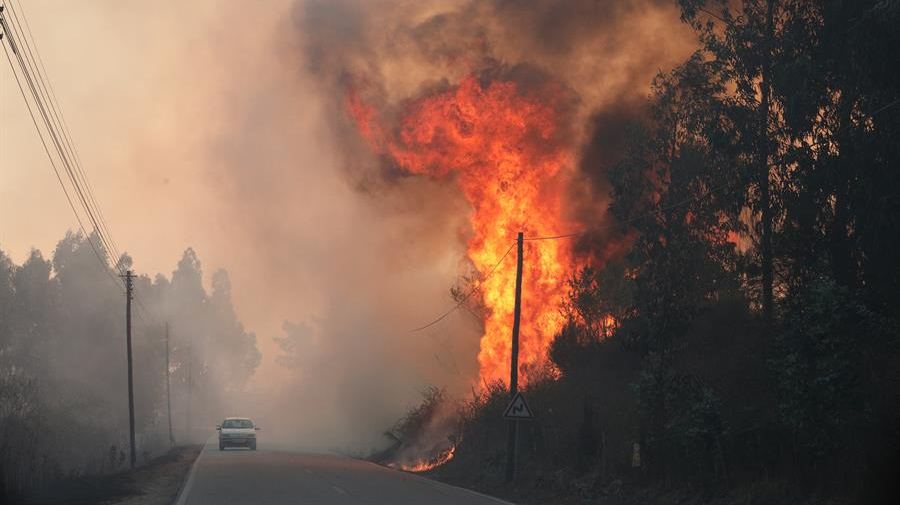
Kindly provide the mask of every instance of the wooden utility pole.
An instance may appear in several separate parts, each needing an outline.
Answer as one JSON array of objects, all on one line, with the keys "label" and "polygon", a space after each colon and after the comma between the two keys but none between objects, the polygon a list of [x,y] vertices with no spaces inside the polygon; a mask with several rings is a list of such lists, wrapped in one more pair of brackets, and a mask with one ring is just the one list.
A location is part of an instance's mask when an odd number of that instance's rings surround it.
[{"label": "wooden utility pole", "polygon": [[[517,236],[517,268],[515,290],[514,317],[512,332],[511,355],[510,386],[509,391],[510,401],[516,396],[518,385],[518,365],[519,337],[521,302],[521,295],[523,268],[523,233],[519,232]],[[513,482],[516,476],[518,425],[518,420],[508,420],[508,443],[506,473],[507,482]]]},{"label": "wooden utility pole", "polygon": [[172,429],[172,423],[170,389],[170,356],[169,333],[169,323],[166,321],[165,328],[165,343],[166,357],[165,361],[166,369],[166,387],[167,403],[168,425],[169,437],[170,445],[174,446],[175,444]]},{"label": "wooden utility pole", "polygon": [[188,443],[192,441],[191,434],[192,423],[191,414],[192,390],[192,344],[188,344],[188,380],[187,403],[187,435]]},{"label": "wooden utility pole", "polygon": [[127,358],[128,386],[129,424],[130,448],[130,462],[132,470],[135,466],[136,462],[135,427],[133,380],[132,339],[131,304],[133,297],[133,274],[131,270],[127,270],[124,276],[126,288],[126,336]]}]

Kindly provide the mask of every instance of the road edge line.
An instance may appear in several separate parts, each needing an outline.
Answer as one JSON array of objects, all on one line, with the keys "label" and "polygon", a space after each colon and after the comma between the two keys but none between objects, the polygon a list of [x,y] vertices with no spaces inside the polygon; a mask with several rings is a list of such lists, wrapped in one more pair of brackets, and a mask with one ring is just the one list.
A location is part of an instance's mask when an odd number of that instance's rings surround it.
[{"label": "road edge line", "polygon": [[489,499],[504,505],[518,505],[494,496],[483,493],[461,486],[455,485],[412,472],[408,472],[385,465],[374,464],[390,470],[424,481],[442,486],[465,491],[473,495]]},{"label": "road edge line", "polygon": [[184,505],[190,493],[195,477],[197,467],[208,446],[210,441],[213,437],[211,436],[204,443],[200,452],[193,462],[189,471],[188,476],[182,485],[174,502],[174,505]]}]

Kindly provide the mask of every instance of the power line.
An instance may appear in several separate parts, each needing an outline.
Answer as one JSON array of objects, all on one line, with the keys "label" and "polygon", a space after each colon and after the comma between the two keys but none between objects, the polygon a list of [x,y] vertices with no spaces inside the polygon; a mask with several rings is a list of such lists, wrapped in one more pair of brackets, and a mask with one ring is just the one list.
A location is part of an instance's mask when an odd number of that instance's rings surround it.
[{"label": "power line", "polygon": [[594,227],[580,231],[567,234],[551,236],[529,237],[522,239],[528,241],[556,240],[559,239],[570,238],[619,226],[624,226],[632,224],[640,220],[671,209],[687,204],[704,197],[709,196],[729,187],[730,182],[709,190],[701,194],[692,196],[666,206],[662,206],[630,219],[624,221],[606,224],[602,226]]},{"label": "power line", "polygon": [[[22,71],[51,139],[84,211],[89,219],[101,244],[107,252],[112,254],[115,259],[109,257],[109,264],[121,275],[125,268],[118,263],[122,255],[96,199],[81,160],[81,156],[76,148],[49,77],[22,4],[18,2],[19,7],[9,4],[13,25],[5,23],[5,31],[9,32],[9,39]],[[135,298],[138,317],[145,322],[145,316],[149,317],[153,311],[148,310],[139,298]],[[75,214],[78,215],[54,164],[54,169]],[[94,249],[94,245],[79,218],[79,225]],[[24,47],[24,51],[21,56],[17,54],[16,47]],[[19,84],[30,113],[30,106]],[[45,144],[45,151],[54,163]],[[36,124],[39,136],[44,141],[39,129]],[[105,269],[107,262],[101,261]],[[33,122],[37,122],[32,114]]]},{"label": "power line", "polygon": [[457,304],[439,317],[429,323],[414,329],[410,330],[410,332],[417,332],[438,323],[453,312],[460,308],[466,300],[479,289],[487,279],[491,277],[491,276],[508,255],[509,253],[516,244],[514,241],[500,259],[488,273],[481,279],[481,283],[471,289],[463,298],[459,300]]},{"label": "power line", "polygon": [[[102,259],[98,251],[91,240],[84,227],[80,217],[64,184],[44,138],[41,134],[37,121],[29,105],[27,108],[45,151],[71,209],[77,220],[79,227],[85,235],[86,238],[99,262],[115,286],[121,291],[122,288],[116,279],[108,269],[106,261]],[[5,55],[13,72],[16,81],[22,95],[28,105],[27,99],[25,93],[18,76],[14,69],[13,62],[9,55],[9,49],[3,45]],[[0,23],[6,26],[5,21],[0,17]],[[8,34],[8,30],[4,28],[4,32]]]},{"label": "power line", "polygon": [[[594,232],[615,226],[621,226],[631,224],[639,220],[662,211],[668,210],[691,202],[702,197],[707,196],[727,187],[729,185],[723,185],[700,195],[696,195],[678,202],[654,210],[620,223],[611,223],[603,226],[566,234],[547,236],[529,237],[523,238],[523,241],[533,241],[556,240],[576,237],[590,232]],[[475,287],[453,307],[436,319],[427,324],[409,331],[416,332],[429,327],[439,322],[453,312],[461,307],[463,303],[483,285],[483,283]],[[482,280],[483,281],[490,277],[503,261],[516,244],[515,241],[497,263]]]},{"label": "power line", "polygon": [[[642,219],[686,204],[703,197],[709,196],[729,187],[730,183],[709,190],[704,193],[699,195],[695,195],[669,205],[658,208],[628,220],[617,223],[610,223],[604,226],[592,228],[580,231],[564,234],[549,236],[527,237],[522,240],[527,241],[535,241],[556,240],[577,237],[592,232],[596,232],[616,226],[623,226],[632,224]],[[481,285],[474,288],[457,304],[438,318],[427,324],[410,331],[415,332],[429,327],[444,319],[448,315],[458,309]],[[870,118],[890,108],[900,104],[900,97],[881,107],[870,114]],[[497,264],[485,278],[489,277],[510,251],[512,246],[510,248]],[[820,141],[807,146],[812,147],[822,142]],[[841,126],[834,133],[840,130]]]},{"label": "power line", "polygon": [[58,123],[61,119],[63,135],[75,160],[75,165],[87,190],[88,196],[96,211],[100,219],[100,223],[109,240],[116,258],[121,258],[118,246],[111,233],[107,224],[104,216],[97,202],[82,164],[80,154],[75,147],[70,134],[67,122],[55,94],[53,86],[48,74],[38,47],[34,40],[26,12],[20,0],[18,10],[20,12],[26,28],[27,36],[26,40],[30,39],[39,64],[44,76],[46,76],[46,84],[50,92],[51,104],[58,115]]},{"label": "power line", "polygon": [[526,241],[533,241],[554,240],[573,237],[581,235],[588,232],[586,231],[577,232],[561,235],[550,236],[536,237],[527,237],[522,240]]},{"label": "power line", "polygon": [[60,136],[56,130],[54,122],[54,113],[44,102],[45,88],[39,74],[34,72],[32,62],[29,58],[30,46],[17,35],[14,27],[18,24],[16,19],[13,15],[11,24],[4,20],[5,30],[11,41],[17,41],[14,46],[18,46],[19,50],[14,52],[26,82],[52,142],[63,166],[81,204],[97,233],[101,235],[97,229],[96,221],[86,201],[84,194],[73,173],[66,152],[66,147],[60,142]]},{"label": "power line", "polygon": [[[32,32],[21,2],[17,10],[10,0],[8,4],[10,17],[0,16],[0,25],[3,29],[34,103],[30,103],[12,58],[4,44],[5,54],[33,123],[59,183],[81,230],[103,269],[121,291],[121,286],[109,270],[110,266],[120,274],[125,271],[118,260],[122,255],[99,206],[63,115]],[[102,255],[87,230],[64,182],[58,166],[52,155],[34,113],[34,107],[38,111],[63,168],[83,211],[93,227],[93,233],[107,255]],[[138,310],[136,314],[143,322],[150,312],[140,300],[136,299]],[[108,255],[114,255],[115,260]]]},{"label": "power line", "polygon": [[[22,51],[16,52],[16,56],[25,78],[57,153],[77,196],[101,243],[106,251],[115,254],[115,250],[106,238],[87,196],[87,192],[80,182],[77,169],[71,161],[73,148],[65,141],[64,137],[58,130],[62,130],[55,105],[49,98],[48,87],[45,78],[37,68],[33,51],[27,37],[25,36],[14,5],[10,2],[9,7],[12,23],[5,24],[7,34]],[[116,270],[120,270],[116,262],[112,262]]]}]

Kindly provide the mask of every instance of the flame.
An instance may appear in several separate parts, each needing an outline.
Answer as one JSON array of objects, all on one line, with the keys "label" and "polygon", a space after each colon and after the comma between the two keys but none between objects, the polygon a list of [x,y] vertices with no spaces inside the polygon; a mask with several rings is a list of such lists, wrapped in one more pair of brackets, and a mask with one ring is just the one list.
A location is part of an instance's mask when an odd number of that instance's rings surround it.
[{"label": "flame", "polygon": [[[515,82],[498,80],[483,84],[473,77],[465,77],[459,84],[407,103],[397,116],[397,128],[389,129],[380,125],[376,108],[360,98],[357,88],[351,87],[345,103],[360,132],[378,153],[390,156],[398,166],[411,173],[440,178],[452,176],[474,209],[470,219],[473,233],[467,244],[467,254],[484,279],[480,284],[484,304],[488,308],[478,357],[481,376],[485,381],[506,380],[509,376],[516,268],[514,249],[490,277],[485,277],[514,243],[519,230],[529,237],[555,235],[569,228],[562,217],[564,188],[571,175],[572,151],[564,126],[566,122],[561,88],[553,83],[521,85]],[[565,320],[558,309],[574,259],[566,241],[546,240],[525,242],[519,364],[520,381],[525,383],[545,361],[548,345]]]},{"label": "flame", "polygon": [[446,463],[452,459],[456,450],[456,446],[451,446],[448,451],[443,453],[433,460],[428,461],[422,460],[413,465],[408,465],[392,463],[392,464],[387,465],[393,468],[409,472],[416,473],[428,471],[433,469]]}]

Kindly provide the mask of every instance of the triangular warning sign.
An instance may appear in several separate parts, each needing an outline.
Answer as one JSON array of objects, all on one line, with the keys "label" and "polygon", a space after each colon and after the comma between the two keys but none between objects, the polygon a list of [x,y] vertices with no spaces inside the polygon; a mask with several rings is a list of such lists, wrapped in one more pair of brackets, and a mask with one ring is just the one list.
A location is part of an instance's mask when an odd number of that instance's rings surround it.
[{"label": "triangular warning sign", "polygon": [[532,419],[533,415],[532,412],[524,398],[521,392],[517,392],[508,405],[504,412],[503,417],[507,419],[523,420]]}]

